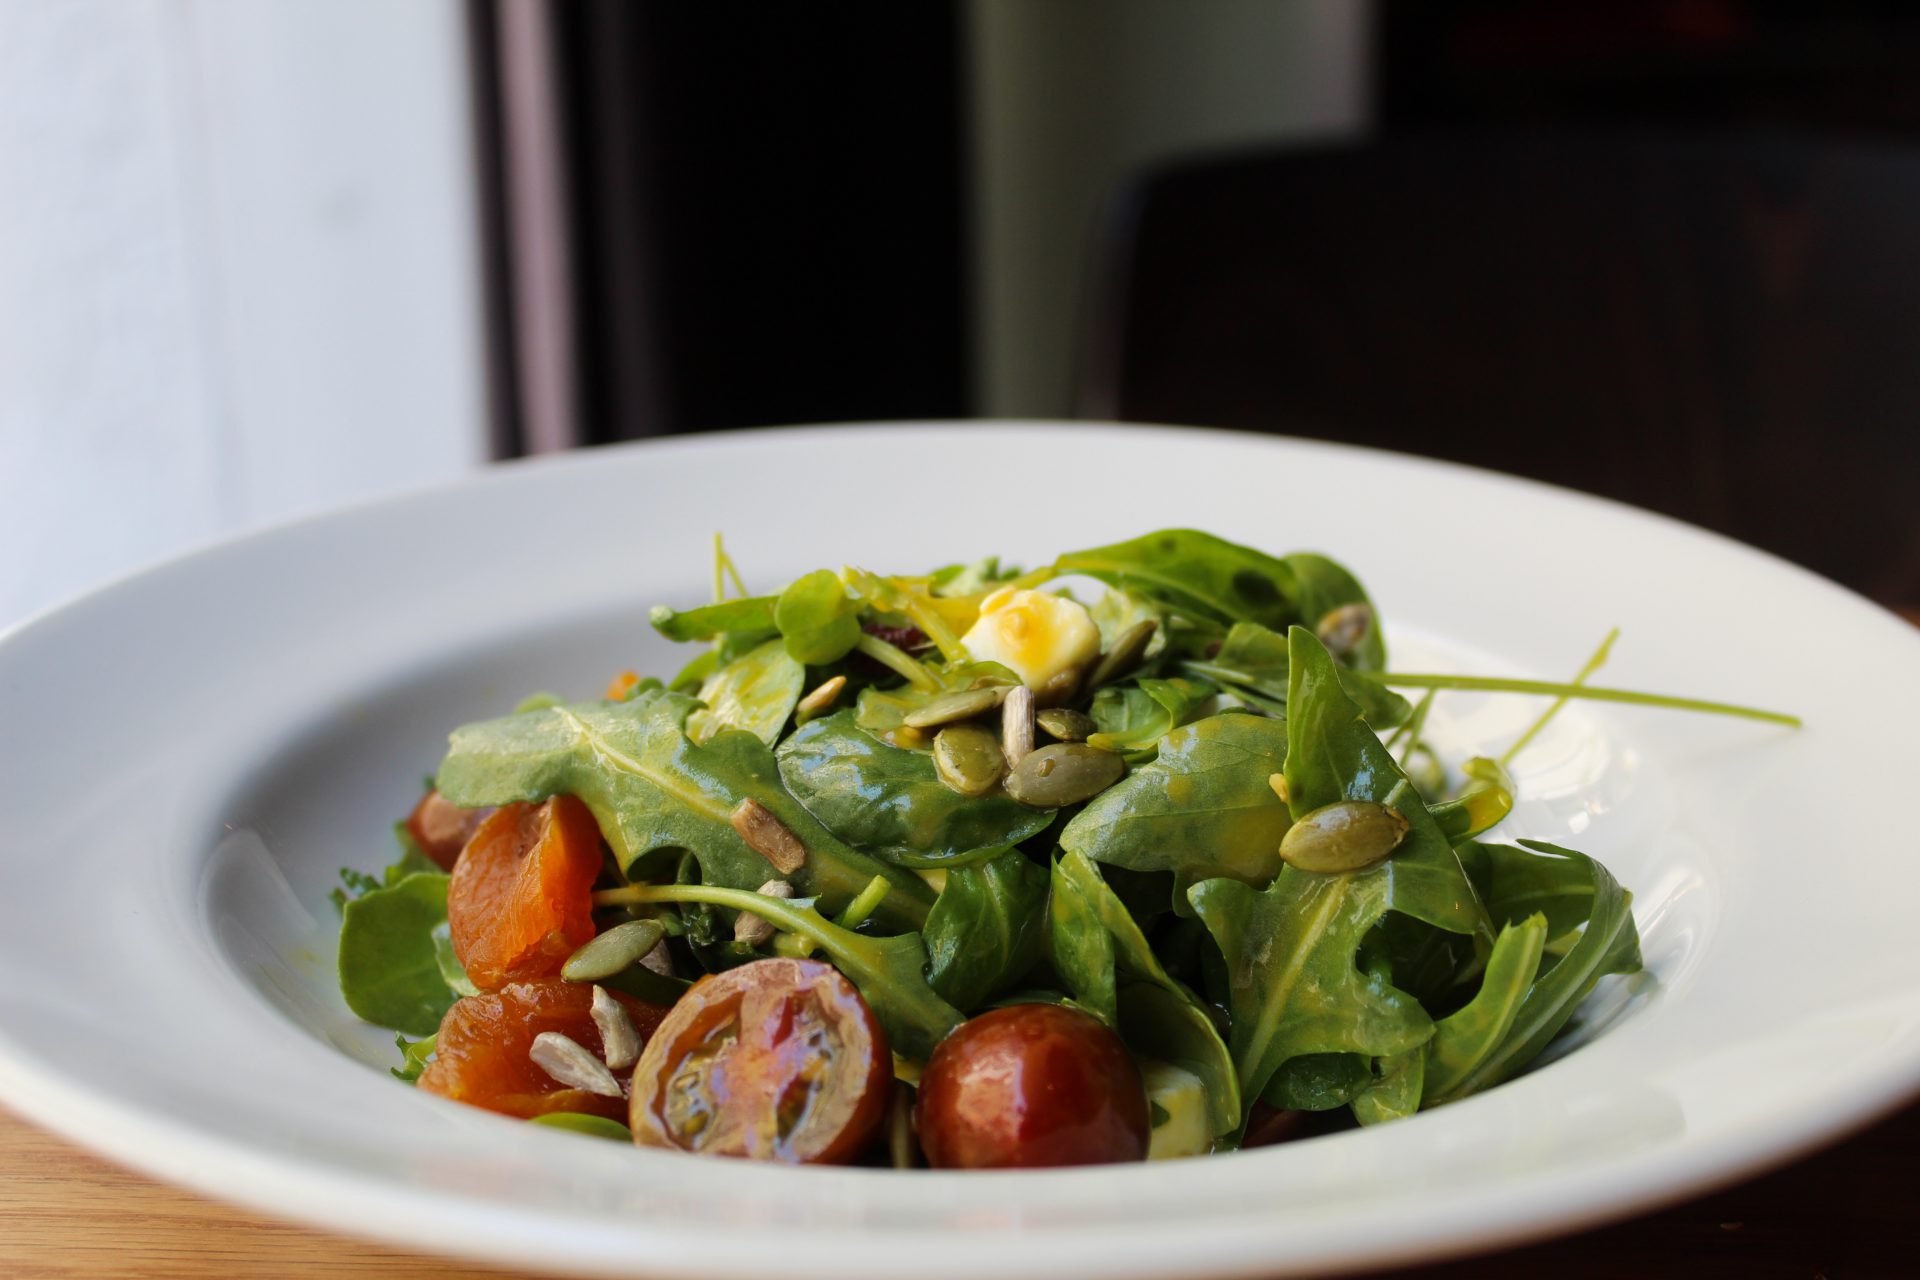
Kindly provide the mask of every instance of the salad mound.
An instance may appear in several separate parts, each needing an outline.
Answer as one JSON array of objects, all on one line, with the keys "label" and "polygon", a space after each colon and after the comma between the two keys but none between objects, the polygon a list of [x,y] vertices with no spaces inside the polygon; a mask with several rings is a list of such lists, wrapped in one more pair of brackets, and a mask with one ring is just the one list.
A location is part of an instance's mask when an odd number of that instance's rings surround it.
[{"label": "salad mound", "polygon": [[1422,737],[1437,688],[1485,688],[1556,697],[1599,697],[1793,723],[1772,712],[1587,686],[1606,649],[1570,684],[1392,673],[1374,605],[1351,572],[1317,553],[1274,556],[1193,530],[1172,530],[1073,553],[1024,574],[990,559],[909,577],[822,568],[769,595],[750,595],[716,538],[713,602],[651,613],[657,632],[704,648],[670,682],[623,673],[594,701],[532,697],[511,715],[458,728],[383,877],[344,872],[339,967],[343,996],[357,1016],[400,1032],[402,1080],[492,1111],[653,1147],[792,1161],[1001,1168],[1199,1155],[1353,1123],[1373,1125],[1458,1100],[1512,1078],[1554,1041],[1600,978],[1641,968],[1629,895],[1597,861],[1550,843],[1483,839],[1513,808],[1512,750],[1445,768]]}]

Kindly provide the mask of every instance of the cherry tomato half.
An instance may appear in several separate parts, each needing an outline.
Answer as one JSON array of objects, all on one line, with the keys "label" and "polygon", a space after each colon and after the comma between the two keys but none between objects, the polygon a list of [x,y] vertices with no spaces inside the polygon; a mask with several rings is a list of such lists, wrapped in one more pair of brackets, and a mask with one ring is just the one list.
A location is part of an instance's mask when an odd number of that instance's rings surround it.
[{"label": "cherry tomato half", "polygon": [[629,1125],[638,1144],[700,1153],[804,1163],[843,1163],[858,1157],[883,1125],[892,1086],[891,1053],[883,1030],[854,986],[831,966],[815,960],[772,957],[700,979],[677,1003],[648,1043],[635,1070]]},{"label": "cherry tomato half", "polygon": [[[628,1101],[561,1086],[530,1060],[529,1053],[537,1035],[550,1031],[566,1035],[597,1055],[605,1055],[602,1040],[591,1015],[592,987],[549,979],[509,984],[500,990],[458,1000],[443,1018],[433,1057],[419,1076],[418,1087],[436,1094],[507,1115],[526,1117],[557,1111],[578,1111],[624,1121]],[[654,1032],[666,1015],[665,1009],[614,992],[643,1037]]]},{"label": "cherry tomato half", "polygon": [[493,810],[461,808],[444,799],[437,790],[430,790],[424,794],[407,819],[409,833],[425,855],[444,870],[451,870],[465,844]]},{"label": "cherry tomato half", "polygon": [[562,796],[538,806],[512,803],[495,811],[477,828],[454,867],[448,893],[449,928],[453,948],[474,984],[484,991],[495,990],[512,981],[557,975],[570,954],[594,936],[591,891],[601,868],[598,827],[586,807],[577,799]]},{"label": "cherry tomato half", "polygon": [[1147,1152],[1150,1134],[1149,1109],[1141,1075],[1117,1035],[1091,1015],[1064,1006],[1031,1004],[993,1010],[965,1022],[937,1046],[920,1081],[917,1109],[918,1132],[929,1163],[936,1168],[1045,1167],[1142,1160]]}]

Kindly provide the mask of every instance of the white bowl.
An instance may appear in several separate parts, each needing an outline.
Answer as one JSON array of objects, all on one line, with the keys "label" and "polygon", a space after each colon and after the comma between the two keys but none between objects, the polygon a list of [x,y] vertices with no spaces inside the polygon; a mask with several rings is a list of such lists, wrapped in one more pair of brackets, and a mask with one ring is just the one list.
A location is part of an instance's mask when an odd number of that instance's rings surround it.
[{"label": "white bowl", "polygon": [[[468,481],[234,540],[123,581],[0,637],[0,811],[7,816],[0,918],[0,1096],[44,1124],[139,1168],[253,1207],[341,1231],[506,1264],[585,1273],[811,1277],[1148,1276],[1327,1271],[1487,1248],[1623,1215],[1743,1176],[1872,1119],[1920,1084],[1920,995],[1911,918],[1920,879],[1905,802],[1920,699],[1920,633],[1823,579],[1723,539],[1621,506],[1495,475],[1380,453],[1227,433],[1010,424],[923,424],[695,437],[498,468]],[[352,1020],[331,979],[336,868],[375,868],[451,727],[547,687],[587,697],[620,667],[669,672],[683,659],[644,625],[647,605],[704,598],[711,532],[722,529],[752,585],[849,562],[905,571],[994,551],[1025,561],[1170,525],[1194,525],[1271,549],[1322,548],[1354,567],[1379,602],[1401,669],[1428,664],[1566,678],[1613,623],[1625,630],[1604,682],[1779,707],[1805,716],[1804,730],[1598,704],[1579,704],[1518,762],[1524,800],[1502,834],[1548,838],[1596,854],[1633,890],[1651,975],[1598,991],[1571,1053],[1482,1096],[1380,1128],[1193,1162],[1016,1174],[919,1174],[758,1166],[639,1151],[506,1121],[396,1084],[391,1037]],[[1444,740],[1457,750],[1504,745],[1539,702],[1442,694]]]}]

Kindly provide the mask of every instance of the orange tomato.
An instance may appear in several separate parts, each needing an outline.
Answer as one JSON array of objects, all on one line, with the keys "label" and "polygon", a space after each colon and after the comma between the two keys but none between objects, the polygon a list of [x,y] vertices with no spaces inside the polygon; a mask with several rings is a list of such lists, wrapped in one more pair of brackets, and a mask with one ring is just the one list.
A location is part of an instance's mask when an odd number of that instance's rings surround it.
[{"label": "orange tomato", "polygon": [[[458,1000],[443,1018],[433,1056],[419,1077],[417,1087],[451,1099],[507,1115],[529,1117],[556,1111],[577,1111],[625,1121],[629,1102],[560,1085],[530,1060],[529,1053],[538,1034],[552,1031],[568,1036],[596,1055],[604,1057],[604,1047],[591,1015],[592,987],[582,984],[541,980],[509,984],[500,990]],[[665,1010],[615,992],[615,996],[627,1010],[643,1037],[653,1034],[665,1015]]]},{"label": "orange tomato", "polygon": [[598,827],[587,808],[576,799],[562,795],[537,806],[519,803],[502,806],[483,822],[467,843],[453,869],[447,901],[452,947],[475,985],[486,992],[514,981],[557,975],[570,954],[594,936],[591,891],[601,867]]},{"label": "orange tomato", "polygon": [[608,700],[624,700],[631,690],[639,683],[641,678],[636,672],[630,670],[621,672],[609,682],[604,696]]}]

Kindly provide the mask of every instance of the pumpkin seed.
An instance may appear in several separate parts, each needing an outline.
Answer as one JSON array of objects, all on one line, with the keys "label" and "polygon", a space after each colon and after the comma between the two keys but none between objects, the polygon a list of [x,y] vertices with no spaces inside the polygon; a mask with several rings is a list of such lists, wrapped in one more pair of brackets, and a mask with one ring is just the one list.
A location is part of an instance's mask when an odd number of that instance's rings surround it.
[{"label": "pumpkin seed", "polygon": [[1370,632],[1374,622],[1374,612],[1370,604],[1363,602],[1352,602],[1337,607],[1323,616],[1316,625],[1316,635],[1333,655],[1342,656],[1352,653],[1362,644]]},{"label": "pumpkin seed", "polygon": [[1036,706],[1050,708],[1072,702],[1079,689],[1081,678],[1085,671],[1084,667],[1074,666],[1055,673],[1034,692]]},{"label": "pumpkin seed", "polygon": [[972,797],[984,795],[998,783],[1007,766],[999,738],[983,726],[972,724],[955,724],[941,729],[935,738],[932,751],[936,772],[943,783],[960,794]]},{"label": "pumpkin seed", "polygon": [[780,819],[757,800],[749,797],[742,799],[729,816],[731,824],[744,843],[761,855],[782,875],[791,875],[805,864],[807,853],[801,841]]},{"label": "pumpkin seed", "polygon": [[1059,741],[1068,742],[1084,741],[1098,730],[1097,723],[1089,716],[1071,708],[1054,707],[1037,712],[1035,717],[1037,726]]},{"label": "pumpkin seed", "polygon": [[1125,772],[1125,762],[1120,756],[1079,743],[1055,743],[1036,749],[1024,757],[1008,776],[1006,786],[1010,795],[1020,803],[1037,808],[1059,808],[1090,799],[1120,779]]},{"label": "pumpkin seed", "polygon": [[617,925],[599,934],[575,951],[562,967],[562,978],[576,982],[596,982],[620,973],[653,953],[665,935],[665,928],[659,921],[647,919],[631,921]]},{"label": "pumpkin seed", "polygon": [[1302,871],[1331,874],[1358,871],[1384,860],[1401,843],[1410,828],[1406,817],[1388,806],[1366,800],[1348,800],[1325,805],[1308,813],[1286,831],[1278,851],[1283,861]]},{"label": "pumpkin seed", "polygon": [[908,727],[918,729],[933,728],[979,716],[999,705],[1007,692],[1006,685],[952,692],[935,698],[922,707],[906,715],[902,722]]},{"label": "pumpkin seed", "polygon": [[1088,681],[1088,688],[1097,688],[1127,674],[1138,666],[1158,627],[1157,621],[1149,618],[1138,621],[1121,633],[1095,665]]},{"label": "pumpkin seed", "polygon": [[1002,749],[1008,768],[1017,767],[1023,758],[1034,749],[1034,733],[1035,717],[1033,692],[1023,685],[1009,690],[1002,707]]}]

